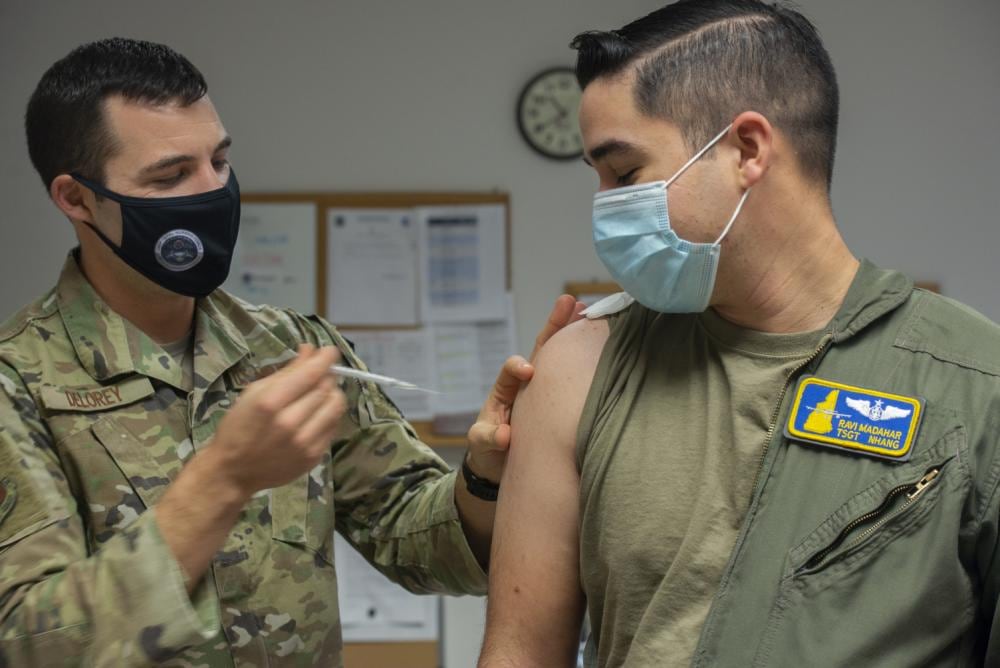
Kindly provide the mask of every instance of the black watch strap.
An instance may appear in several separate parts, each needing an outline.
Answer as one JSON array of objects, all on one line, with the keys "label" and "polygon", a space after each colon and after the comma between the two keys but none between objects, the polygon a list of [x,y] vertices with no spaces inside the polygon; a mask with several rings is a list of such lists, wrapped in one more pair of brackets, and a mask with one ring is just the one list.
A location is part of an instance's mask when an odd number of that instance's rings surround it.
[{"label": "black watch strap", "polygon": [[477,475],[472,471],[468,463],[468,457],[463,458],[462,470],[466,483],[466,488],[469,493],[476,497],[487,501],[494,502],[498,499],[499,485]]}]

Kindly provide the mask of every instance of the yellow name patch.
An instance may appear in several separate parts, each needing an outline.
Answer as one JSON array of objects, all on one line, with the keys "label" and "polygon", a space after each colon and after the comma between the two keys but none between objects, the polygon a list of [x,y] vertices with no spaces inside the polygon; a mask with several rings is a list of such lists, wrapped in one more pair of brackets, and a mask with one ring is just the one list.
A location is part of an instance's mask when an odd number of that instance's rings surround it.
[{"label": "yellow name patch", "polygon": [[898,461],[905,461],[909,459],[923,413],[924,403],[922,399],[862,388],[825,380],[812,376],[805,376],[799,381],[785,431],[786,437],[799,441],[816,444],[845,451]]}]

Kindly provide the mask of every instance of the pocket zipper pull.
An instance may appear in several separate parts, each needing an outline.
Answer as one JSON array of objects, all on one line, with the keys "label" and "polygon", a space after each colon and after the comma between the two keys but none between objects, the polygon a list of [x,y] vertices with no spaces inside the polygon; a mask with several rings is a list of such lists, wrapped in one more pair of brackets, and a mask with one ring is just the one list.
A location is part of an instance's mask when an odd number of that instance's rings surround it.
[{"label": "pocket zipper pull", "polygon": [[[941,472],[941,466],[928,470],[919,481],[915,483],[896,487],[889,491],[885,499],[879,507],[854,520],[845,527],[832,542],[823,549],[817,552],[797,569],[796,573],[814,568],[824,561],[833,550],[840,546],[849,534],[860,526],[880,518],[865,530],[849,545],[848,549],[867,538],[876,530],[894,517],[908,508],[932,485]],[[899,508],[888,514],[890,503],[904,493],[909,486],[910,491],[906,493],[907,499]]]},{"label": "pocket zipper pull", "polygon": [[940,469],[933,469],[926,473],[923,478],[915,484],[913,491],[907,494],[907,498],[912,501],[922,494],[940,474]]}]

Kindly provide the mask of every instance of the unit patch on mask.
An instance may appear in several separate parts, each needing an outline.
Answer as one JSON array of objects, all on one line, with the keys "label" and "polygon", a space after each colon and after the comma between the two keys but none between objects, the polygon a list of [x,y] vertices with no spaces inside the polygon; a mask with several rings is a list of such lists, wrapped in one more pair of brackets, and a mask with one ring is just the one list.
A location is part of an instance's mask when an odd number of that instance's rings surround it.
[{"label": "unit patch on mask", "polygon": [[157,261],[168,270],[178,272],[187,270],[197,265],[204,258],[204,247],[198,236],[187,230],[177,229],[166,233],[158,239],[154,250]]},{"label": "unit patch on mask", "polygon": [[909,460],[925,404],[922,399],[860,388],[821,379],[814,376],[805,376],[798,382],[790,415],[785,427],[785,437],[796,440],[861,454],[897,461]]}]

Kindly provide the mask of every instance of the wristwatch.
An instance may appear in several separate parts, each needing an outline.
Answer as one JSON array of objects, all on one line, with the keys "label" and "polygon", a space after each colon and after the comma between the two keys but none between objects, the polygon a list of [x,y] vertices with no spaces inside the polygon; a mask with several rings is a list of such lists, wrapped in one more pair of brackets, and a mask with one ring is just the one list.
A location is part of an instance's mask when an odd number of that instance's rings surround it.
[{"label": "wristwatch", "polygon": [[476,497],[487,501],[494,502],[498,499],[499,485],[477,475],[471,470],[468,461],[468,455],[463,459],[462,472],[466,482],[466,488],[469,493]]}]

